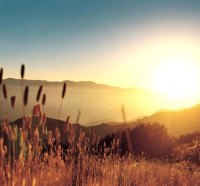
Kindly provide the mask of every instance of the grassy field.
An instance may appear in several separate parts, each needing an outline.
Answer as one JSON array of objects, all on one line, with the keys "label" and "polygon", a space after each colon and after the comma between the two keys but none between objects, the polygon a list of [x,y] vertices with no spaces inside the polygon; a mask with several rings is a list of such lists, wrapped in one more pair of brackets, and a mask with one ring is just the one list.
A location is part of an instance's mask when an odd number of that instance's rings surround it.
[{"label": "grassy field", "polygon": [[[104,149],[99,149],[99,139],[94,133],[92,137],[87,137],[83,131],[76,132],[74,125],[70,123],[70,116],[67,117],[63,130],[65,136],[64,141],[61,141],[61,132],[56,126],[53,130],[49,130],[46,125],[47,118],[44,109],[46,101],[46,94],[42,94],[42,86],[40,86],[36,98],[37,104],[34,105],[32,115],[23,117],[22,123],[21,127],[9,122],[7,117],[0,120],[0,185],[24,186],[67,185],[87,185],[91,186],[128,185],[132,186],[137,185],[188,185],[200,185],[200,169],[197,164],[193,164],[187,161],[163,161],[156,159],[146,159],[145,156],[137,157],[129,153],[122,155],[115,150],[119,147],[118,140],[113,141],[112,145],[109,149],[104,145]],[[28,102],[29,91],[28,87],[24,88],[22,82],[23,110],[25,110]],[[65,96],[66,86],[64,82],[59,111],[60,114],[62,107],[62,102]],[[6,86],[4,83],[2,87],[4,100],[8,99]],[[11,107],[15,108],[15,96],[11,96]],[[23,83],[24,71],[24,65],[21,72]],[[2,69],[0,75],[0,83],[2,83]],[[40,97],[42,98],[40,103]],[[109,153],[113,151],[114,153]]]},{"label": "grassy field", "polygon": [[[76,134],[74,129],[67,119],[65,127],[67,146],[63,146],[60,140],[60,133],[57,127],[54,131],[47,131],[45,128],[45,117],[38,117],[39,123],[32,124],[30,120],[25,117],[23,122],[24,124],[22,130],[12,126],[4,121],[1,127],[1,131],[3,131],[3,137],[0,138],[0,166],[0,185],[35,185],[92,185],[90,186],[97,185],[102,186],[109,185],[166,185],[200,185],[200,169],[197,165],[190,162],[183,161],[179,162],[163,161],[156,159],[145,159],[145,157],[134,157],[133,155],[129,154],[122,156],[116,153],[108,153],[110,149],[105,148],[103,152],[98,150],[95,151],[89,148],[93,145],[92,142],[96,139],[90,139],[82,132],[77,135]],[[117,148],[113,146],[112,148]]]},{"label": "grassy field", "polygon": [[62,161],[59,157],[45,157],[48,162],[37,160],[32,161],[27,161],[24,166],[23,164],[18,162],[14,171],[13,169],[13,175],[8,175],[7,181],[4,175],[4,172],[1,168],[1,185],[71,185],[97,185],[101,186],[118,185],[165,185],[191,185],[195,186],[200,184],[200,171],[198,167],[193,166],[190,164],[181,163],[177,164],[171,164],[159,162],[150,162],[146,160],[142,160],[136,161],[129,157],[124,158],[114,157],[115,158],[108,157],[101,159],[94,157],[86,155],[81,155],[78,160],[71,159],[66,162]]}]

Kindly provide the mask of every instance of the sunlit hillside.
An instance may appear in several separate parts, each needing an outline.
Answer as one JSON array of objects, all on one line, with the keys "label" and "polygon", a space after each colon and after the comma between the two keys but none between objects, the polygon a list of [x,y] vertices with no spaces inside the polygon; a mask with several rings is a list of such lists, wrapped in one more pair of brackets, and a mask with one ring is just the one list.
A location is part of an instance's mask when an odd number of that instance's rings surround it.
[{"label": "sunlit hillside", "polygon": [[[62,104],[62,111],[59,115],[55,110],[58,110],[60,105],[60,101],[59,101],[62,82],[54,82],[30,80],[24,80],[23,82],[24,86],[28,85],[30,89],[29,101],[26,110],[26,114],[32,114],[32,105],[36,103],[36,96],[39,86],[42,85],[44,86],[44,93],[46,93],[47,103],[44,108],[44,109],[48,114],[49,117],[65,120],[67,114],[70,114],[73,121],[75,122],[79,109],[81,112],[80,122],[85,125],[93,125],[110,122],[120,122],[123,120],[121,114],[121,105],[123,104],[125,107],[127,118],[127,120],[135,120],[144,116],[150,115],[160,110],[165,109],[174,109],[181,106],[175,106],[167,100],[165,96],[162,96],[153,92],[138,88],[127,89],[100,84],[97,84],[93,82],[79,82],[67,81],[67,93],[66,98]],[[10,108],[10,104],[8,100],[7,101],[3,100],[2,94],[0,94],[1,102],[6,106],[2,108],[2,115],[8,115],[11,120],[17,119],[21,117],[23,110],[19,109],[22,105],[22,99],[21,84],[20,80],[10,78],[4,80],[7,86],[8,96],[16,95],[16,107],[13,112]],[[163,123],[163,120],[160,121]]]},{"label": "sunlit hillside", "polygon": [[167,127],[170,134],[175,136],[183,134],[190,133],[197,131],[200,131],[200,108],[199,106],[200,105],[189,108],[181,109],[182,110],[170,111],[171,110],[161,111],[156,113],[150,116],[144,117],[143,118],[138,120],[137,123],[143,122],[146,123],[153,123],[155,122],[163,124]]},{"label": "sunlit hillside", "polygon": [[[81,111],[81,123],[86,124],[93,122],[97,123],[99,120],[103,122],[114,121],[122,121],[121,114],[121,106],[123,103],[126,107],[127,116],[131,119],[139,117],[139,116],[149,114],[155,112],[159,108],[158,105],[154,107],[150,107],[150,100],[155,99],[154,95],[147,91],[140,89],[126,89],[97,84],[92,82],[79,82],[67,81],[67,93],[66,98],[63,103],[63,109],[60,115],[60,119],[66,119],[66,114],[70,114],[74,122],[77,115],[79,108]],[[57,118],[59,114],[54,111],[59,109],[59,101],[62,82],[58,82],[36,81],[25,80],[23,85],[28,85],[30,88],[30,97],[27,109],[26,110],[26,114],[32,113],[32,106],[35,102],[38,86],[42,84],[44,87],[44,91],[47,96],[47,103],[44,109],[50,117]],[[13,94],[17,96],[16,103],[17,107],[21,107],[22,102],[21,99],[21,89],[19,88],[21,84],[20,80],[10,79],[6,79],[5,82],[7,84],[8,94],[9,96],[14,95]],[[23,112],[19,109],[15,109],[15,113],[9,113],[12,119],[16,119],[20,117]],[[6,108],[10,111],[10,106],[8,102],[1,100],[6,107],[3,108],[3,113],[6,114]]]}]

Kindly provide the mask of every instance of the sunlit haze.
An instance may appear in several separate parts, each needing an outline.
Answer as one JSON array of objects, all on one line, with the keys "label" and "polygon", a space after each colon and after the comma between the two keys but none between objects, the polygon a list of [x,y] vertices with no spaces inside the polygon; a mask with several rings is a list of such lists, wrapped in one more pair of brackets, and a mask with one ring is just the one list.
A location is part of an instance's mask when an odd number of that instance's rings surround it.
[{"label": "sunlit haze", "polygon": [[0,186],[51,186],[56,185],[93,186],[134,186],[152,185],[166,186],[200,186],[200,0],[0,0]]},{"label": "sunlit haze", "polygon": [[86,1],[79,3],[72,1],[58,1],[50,0],[43,2],[37,1],[24,1],[16,2],[0,1],[0,21],[1,25],[0,34],[0,64],[5,70],[5,78],[10,77],[19,78],[19,74],[17,70],[22,63],[26,64],[26,79],[37,79],[53,81],[60,81],[68,79],[75,81],[92,81],[96,82],[124,88],[139,87],[158,93],[165,101],[165,106],[171,108],[187,107],[200,102],[200,85],[198,82],[200,78],[200,39],[199,35],[200,25],[199,20],[200,16],[199,5],[200,1],[180,1],[176,0],[162,1],[149,0],[144,6],[144,1],[132,0],[134,1]]}]

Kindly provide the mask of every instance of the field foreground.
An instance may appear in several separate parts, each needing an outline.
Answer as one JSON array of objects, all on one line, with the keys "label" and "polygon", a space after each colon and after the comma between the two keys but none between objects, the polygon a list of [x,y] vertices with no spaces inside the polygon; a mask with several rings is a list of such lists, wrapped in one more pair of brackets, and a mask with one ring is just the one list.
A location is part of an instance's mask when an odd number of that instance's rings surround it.
[{"label": "field foreground", "polygon": [[[41,100],[42,104],[39,103],[43,86],[41,85],[38,90],[36,98],[36,103],[33,107],[32,115],[26,115],[26,110],[29,94],[29,86],[25,87],[23,95],[23,118],[19,124],[17,121],[10,122],[7,116],[0,121],[0,185],[5,186],[38,186],[71,185],[104,186],[117,185],[121,186],[166,185],[200,185],[200,161],[198,140],[196,136],[189,134],[189,142],[188,135],[184,136],[178,140],[168,135],[167,130],[163,125],[155,124],[141,124],[132,129],[126,128],[114,134],[108,135],[102,140],[93,130],[87,132],[80,128],[79,122],[81,113],[79,110],[75,125],[70,122],[70,115],[68,115],[62,126],[55,123],[47,124],[48,119],[45,112],[46,100],[46,94],[44,93]],[[62,109],[62,102],[65,96],[66,88],[66,83],[64,81],[60,105],[58,112],[58,119]],[[7,101],[7,93],[6,84],[2,84],[4,101]],[[11,96],[11,103],[12,111],[14,114],[15,106],[15,96]],[[21,76],[23,81],[25,66],[22,64]],[[121,112],[126,123],[126,115],[123,108]],[[0,72],[0,81],[2,78],[2,69]],[[191,140],[196,144],[191,147]],[[179,143],[184,140],[184,143]]]},{"label": "field foreground", "polygon": [[141,159],[137,161],[129,157],[124,158],[114,157],[106,157],[102,159],[92,156],[85,155],[79,157],[75,160],[76,159],[69,159],[65,162],[61,160],[60,156],[54,157],[46,157],[41,162],[39,159],[34,162],[26,162],[26,166],[22,166],[22,162],[17,164],[16,170],[10,171],[12,175],[5,175],[2,169],[0,177],[1,179],[0,185],[50,185],[97,185],[101,186],[108,185],[174,185],[200,185],[200,169],[191,164],[184,162],[176,164],[172,164],[155,161],[151,161]]}]

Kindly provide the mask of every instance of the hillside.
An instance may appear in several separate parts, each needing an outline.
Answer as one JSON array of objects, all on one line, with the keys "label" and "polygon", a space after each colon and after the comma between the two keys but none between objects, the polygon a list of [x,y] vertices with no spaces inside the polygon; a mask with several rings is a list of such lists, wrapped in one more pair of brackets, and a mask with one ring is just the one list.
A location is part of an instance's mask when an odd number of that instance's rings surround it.
[{"label": "hillside", "polygon": [[[77,127],[78,132],[80,130],[84,131],[88,136],[92,130],[93,131],[94,131],[96,135],[101,137],[99,138],[104,138],[107,134],[114,133],[122,129],[127,127],[132,128],[141,123],[157,123],[164,124],[167,128],[169,132],[170,135],[174,135],[176,136],[184,134],[191,133],[196,131],[200,131],[200,107],[198,106],[194,106],[194,107],[175,111],[163,110],[165,111],[156,112],[155,114],[141,118],[135,121],[129,122],[128,123],[118,122],[96,123],[84,126],[85,125],[75,124],[73,125]],[[50,118],[48,116],[47,121],[47,128],[53,131],[57,126],[61,131],[63,131],[64,123],[66,123],[62,120]],[[18,119],[14,122],[20,127],[22,127],[22,119]]]},{"label": "hillside", "polygon": [[[190,108],[173,111],[168,109],[163,110],[159,106],[159,100],[151,92],[138,88],[133,88],[127,89],[105,85],[87,81],[81,82],[67,81],[67,94],[64,100],[60,117],[58,119],[58,112],[61,100],[61,91],[63,82],[53,82],[37,80],[24,80],[23,84],[29,86],[29,100],[27,108],[25,110],[25,114],[32,114],[32,106],[37,102],[35,101],[37,92],[39,86],[43,84],[43,93],[46,93],[47,97],[47,101],[43,111],[46,112],[49,118],[56,118],[48,121],[49,128],[56,123],[64,123],[60,120],[65,120],[67,115],[71,114],[71,121],[73,124],[76,120],[78,110],[81,109],[81,114],[79,122],[82,124],[83,130],[91,128],[102,137],[111,132],[115,132],[125,126],[121,124],[122,119],[121,108],[121,104],[124,104],[127,118],[140,118],[131,120],[128,125],[131,128],[140,123],[150,123],[157,122],[166,125],[171,135],[178,135],[196,131],[196,130],[200,130],[200,105],[196,105]],[[16,95],[16,105],[11,115],[8,111],[10,121],[21,117],[23,113],[22,105],[21,96],[22,98],[21,85],[21,80],[9,78],[4,80],[4,82],[7,86],[8,92],[8,97],[12,95]],[[4,105],[2,114],[5,115],[7,110],[10,108],[10,103],[1,99],[1,103]],[[152,100],[156,106],[152,107]],[[0,94],[0,98],[2,98],[2,94]],[[162,111],[155,112],[160,109]],[[98,125],[95,128],[94,125]]]},{"label": "hillside", "polygon": [[[127,124],[121,123],[116,123],[111,125],[103,123],[98,125],[86,127],[79,124],[73,124],[73,127],[76,128],[77,135],[81,131],[85,132],[86,136],[91,137],[92,133],[95,133],[95,135],[100,137],[100,139],[104,138],[106,135],[117,132],[128,126]],[[60,129],[59,130],[61,134],[62,140],[64,137],[64,126],[65,122],[64,121],[51,118],[47,118],[47,120],[46,125],[48,130],[56,131],[55,130],[56,127]],[[22,118],[15,120],[14,123],[14,124],[21,128],[23,123]],[[36,117],[32,117],[32,122],[34,126],[34,123],[37,123],[37,119]],[[134,124],[130,124],[133,126],[134,126]]]},{"label": "hillside", "polygon": [[199,106],[195,106],[193,107],[179,110],[175,111],[161,111],[154,114],[150,116],[148,116],[138,120],[137,121],[136,123],[150,123],[157,122],[163,124],[167,127],[170,134],[175,135],[179,135],[193,132],[199,130],[200,130],[200,108]]},{"label": "hillside", "polygon": [[[80,122],[84,125],[97,123],[96,124],[108,122],[112,121],[115,122],[122,122],[121,105],[124,104],[126,110],[127,118],[136,118],[142,115],[148,115],[160,109],[158,104],[154,107],[151,106],[150,102],[153,98],[154,95],[150,92],[139,88],[135,88],[127,89],[118,87],[114,87],[107,85],[86,81],[76,82],[67,80],[67,90],[65,99],[63,101],[62,107],[62,111],[59,118],[58,118],[58,114],[59,108],[61,101],[61,94],[63,82],[53,82],[37,80],[24,80],[23,83],[24,86],[29,86],[29,97],[28,104],[25,111],[28,115],[32,113],[32,108],[36,101],[36,97],[39,86],[43,84],[43,91],[46,95],[46,104],[44,109],[48,117],[64,120],[66,119],[66,116],[70,114],[73,122],[75,122],[78,111],[80,108],[81,112]],[[8,97],[7,101],[2,99],[2,94],[0,94],[0,103],[4,104],[2,116],[9,114],[9,119],[12,120],[22,117],[23,113],[22,104],[21,80],[11,78],[3,80],[7,87]],[[7,112],[10,108],[10,96],[14,95],[16,96],[16,106],[13,113],[11,115]]]}]

